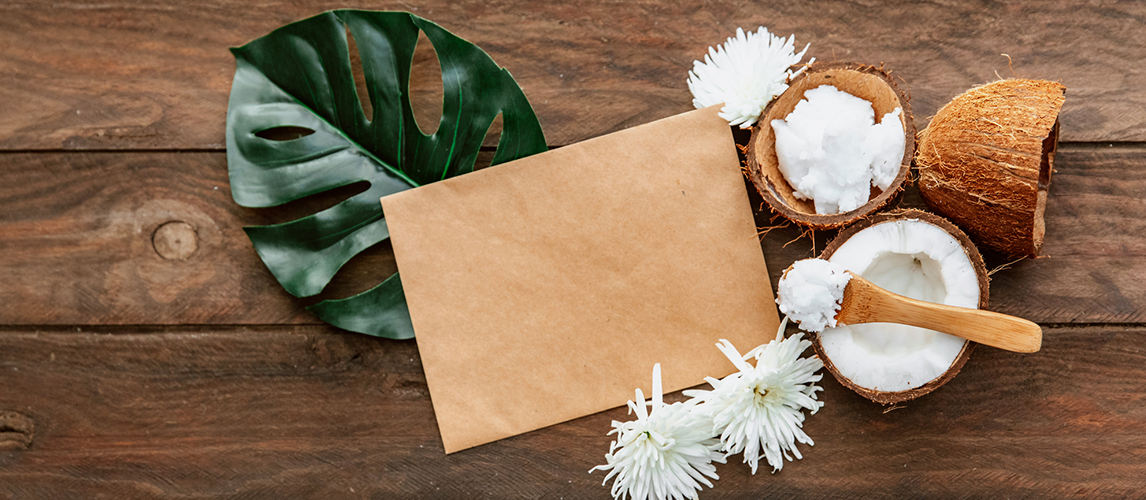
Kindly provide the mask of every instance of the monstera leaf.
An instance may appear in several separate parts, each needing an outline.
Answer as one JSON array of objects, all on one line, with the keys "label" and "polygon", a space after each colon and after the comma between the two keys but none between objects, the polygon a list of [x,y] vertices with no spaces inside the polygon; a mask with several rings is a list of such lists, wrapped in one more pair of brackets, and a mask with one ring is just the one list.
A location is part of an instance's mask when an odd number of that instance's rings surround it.
[{"label": "monstera leaf", "polygon": [[[228,165],[234,201],[246,207],[269,207],[362,181],[369,182],[369,189],[321,212],[283,224],[245,228],[259,255],[287,292],[300,297],[318,294],[349,259],[367,248],[390,237],[378,198],[383,196],[472,171],[477,154],[492,122],[501,113],[503,126],[493,165],[545,151],[545,142],[538,120],[519,86],[505,69],[498,67],[484,51],[431,22],[408,13],[339,10],[288,25],[233,51],[237,67],[228,108],[226,136]],[[396,273],[372,289],[347,299],[323,301],[309,308],[322,320],[352,331],[392,338],[409,338],[414,336],[399,277]],[[415,121],[409,97],[409,76],[419,30],[425,33],[438,55],[443,81],[443,114],[436,133],[422,134]],[[356,90],[348,50],[347,29],[352,35],[359,50],[374,120],[366,119]],[[295,139],[275,140],[274,129],[299,132]]]}]

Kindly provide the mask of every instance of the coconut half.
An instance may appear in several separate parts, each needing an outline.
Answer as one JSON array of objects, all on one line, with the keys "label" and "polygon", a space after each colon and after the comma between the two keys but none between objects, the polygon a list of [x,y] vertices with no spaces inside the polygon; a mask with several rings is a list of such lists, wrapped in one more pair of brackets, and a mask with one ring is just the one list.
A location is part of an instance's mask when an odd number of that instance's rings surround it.
[{"label": "coconut half", "polygon": [[1036,80],[1008,79],[974,88],[958,96],[939,110],[927,128],[920,133],[916,164],[920,174],[919,189],[928,206],[947,217],[971,234],[976,240],[1011,257],[1038,256],[1045,234],[1044,213],[1058,139],[1058,116],[1065,99],[1065,87],[1055,82]]},{"label": "coconut half", "polygon": [[[941,217],[917,210],[901,210],[875,215],[845,229],[829,244],[820,257],[864,278],[889,291],[917,299],[960,307],[985,308],[988,302],[988,276],[980,254],[967,236],[954,225]],[[975,343],[936,331],[896,324],[873,323],[830,328],[811,336],[814,347],[827,368],[843,385],[876,402],[887,404],[910,400],[931,392],[954,377],[968,359]]]},{"label": "coconut half", "polygon": [[[748,175],[765,201],[775,212],[800,225],[817,229],[835,228],[851,223],[888,205],[903,188],[908,177],[915,150],[915,126],[908,97],[882,68],[856,63],[815,63],[791,82],[788,89],[769,104],[753,127],[746,152]],[[817,214],[812,200],[799,199],[781,171],[775,148],[775,134],[771,124],[773,119],[784,119],[791,113],[807,91],[824,85],[831,85],[842,91],[872,103],[877,123],[881,117],[899,107],[905,138],[904,152],[898,174],[887,189],[881,190],[873,187],[866,203],[851,211],[834,214]]]}]

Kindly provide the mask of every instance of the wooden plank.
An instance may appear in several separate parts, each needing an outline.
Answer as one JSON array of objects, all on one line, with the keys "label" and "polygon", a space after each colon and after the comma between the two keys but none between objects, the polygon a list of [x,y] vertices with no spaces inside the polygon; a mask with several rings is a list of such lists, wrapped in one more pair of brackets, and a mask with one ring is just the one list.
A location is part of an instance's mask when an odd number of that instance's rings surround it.
[{"label": "wooden plank", "polygon": [[[0,273],[6,285],[0,288],[0,324],[313,324],[318,322],[301,307],[317,299],[297,300],[286,294],[259,261],[241,228],[246,225],[281,222],[313,212],[338,200],[328,197],[295,203],[285,207],[257,210],[240,208],[230,200],[224,154],[220,153],[154,153],[25,153],[0,155],[0,184],[6,192],[0,199]],[[991,309],[1046,323],[1146,323],[1146,243],[1141,236],[1146,229],[1146,148],[1064,147],[1060,154],[1048,204],[1045,258],[1021,262],[993,276]],[[344,297],[371,287],[396,269],[389,247],[382,244],[351,262],[320,298]],[[812,240],[793,227],[771,231],[762,241],[773,284],[792,261],[812,255]],[[188,234],[177,248],[156,249],[168,238]],[[903,204],[919,205],[918,194],[910,192]],[[816,248],[821,250],[830,234],[817,234]],[[758,226],[770,225],[768,213],[758,213]],[[990,268],[1006,263],[1002,259],[988,258]]]},{"label": "wooden plank", "polygon": [[[211,329],[126,329],[90,331],[12,329],[0,333],[0,412],[22,420],[29,445],[0,441],[0,498],[86,497],[129,498],[221,497],[362,498],[607,498],[602,474],[585,472],[602,461],[609,444],[610,421],[631,419],[619,408],[448,456],[444,456],[415,344],[341,333],[321,327]],[[1028,356],[980,347],[960,374],[942,389],[890,412],[853,394],[828,376],[823,383],[825,407],[804,424],[816,446],[800,446],[805,459],[786,464],[781,472],[752,474],[737,459],[717,469],[721,478],[706,496],[729,498],[763,494],[780,498],[965,496],[988,497],[1121,498],[1141,493],[1146,475],[1146,332],[1140,328],[1071,327],[1047,329],[1043,351]]]},{"label": "wooden plank", "polygon": [[[692,100],[684,81],[693,62],[740,27],[754,28],[762,23],[781,35],[795,34],[817,59],[885,63],[910,88],[920,129],[940,105],[971,86],[1014,75],[1062,81],[1070,90],[1062,116],[1064,141],[1146,141],[1146,87],[1138,85],[1140,61],[1146,58],[1146,7],[1134,2],[1007,4],[989,2],[864,4],[834,0],[812,4],[782,3],[762,9],[735,2],[682,2],[599,0],[572,4],[518,0],[502,2],[435,0],[415,3],[348,1],[250,3],[233,0],[188,3],[169,0],[146,3],[36,0],[3,6],[0,21],[0,110],[0,148],[10,150],[49,149],[222,149],[227,98],[234,68],[228,48],[256,38],[281,25],[333,8],[411,9],[477,43],[515,75],[538,112],[551,144],[568,144],[689,110]],[[432,89],[440,89],[432,56],[422,51],[413,93],[420,109],[440,110]]]},{"label": "wooden plank", "polygon": [[[337,199],[313,199],[270,210],[244,209],[231,200],[224,153],[106,153],[64,154],[6,154],[1,178],[6,186],[0,225],[0,268],[6,282],[0,293],[5,324],[241,324],[318,322],[301,306],[316,300],[298,301],[286,293],[262,264],[241,228],[247,225],[283,222],[320,210]],[[359,278],[350,289],[334,284],[332,292],[343,297],[366,289],[396,271],[389,248],[369,250],[349,264],[346,271]],[[163,229],[174,227],[180,230],[165,242],[178,250],[164,249]]]}]

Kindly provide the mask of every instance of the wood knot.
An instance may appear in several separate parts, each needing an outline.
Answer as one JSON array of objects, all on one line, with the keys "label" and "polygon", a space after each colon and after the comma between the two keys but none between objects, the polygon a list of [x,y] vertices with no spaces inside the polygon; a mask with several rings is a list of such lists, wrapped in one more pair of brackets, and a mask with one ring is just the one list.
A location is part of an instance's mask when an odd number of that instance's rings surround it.
[{"label": "wood knot", "polygon": [[12,411],[0,411],[0,450],[25,450],[30,448],[34,438],[34,424],[32,418],[18,412]]},{"label": "wood knot", "polygon": [[190,257],[198,248],[198,236],[194,227],[184,221],[170,221],[164,223],[157,228],[153,234],[152,241],[155,251],[163,258],[167,260],[184,260]]}]

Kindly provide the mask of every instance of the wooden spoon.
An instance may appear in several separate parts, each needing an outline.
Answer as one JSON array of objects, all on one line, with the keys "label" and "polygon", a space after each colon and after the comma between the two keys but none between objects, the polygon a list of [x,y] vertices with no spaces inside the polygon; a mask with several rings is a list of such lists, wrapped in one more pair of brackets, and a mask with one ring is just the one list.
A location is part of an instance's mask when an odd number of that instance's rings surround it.
[{"label": "wooden spoon", "polygon": [[979,343],[1011,351],[1026,353],[1036,352],[1041,348],[1042,330],[1036,323],[1021,318],[984,310],[958,307],[917,300],[890,292],[853,273],[844,291],[841,307],[836,316],[837,323],[843,325],[870,323],[895,323],[925,328],[946,333]]}]

